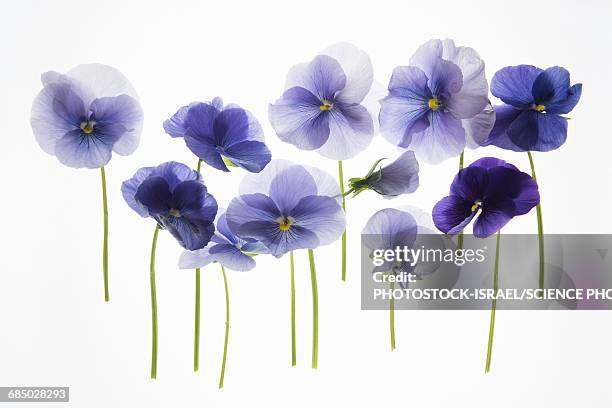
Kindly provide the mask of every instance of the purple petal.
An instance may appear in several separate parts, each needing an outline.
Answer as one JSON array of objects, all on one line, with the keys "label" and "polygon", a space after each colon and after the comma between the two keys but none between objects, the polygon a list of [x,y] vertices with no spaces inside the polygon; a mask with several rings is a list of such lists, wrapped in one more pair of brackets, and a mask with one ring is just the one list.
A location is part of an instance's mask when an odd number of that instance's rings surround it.
[{"label": "purple petal", "polygon": [[163,126],[165,132],[174,138],[179,137],[184,137],[188,127],[186,123],[187,119],[187,114],[190,107],[189,105],[180,107],[177,111],[171,118],[164,121]]},{"label": "purple petal", "polygon": [[489,182],[485,196],[487,196],[487,204],[491,203],[495,204],[498,201],[506,202],[508,200],[513,201],[513,216],[526,214],[539,203],[540,198],[537,184],[530,175],[520,171],[514,166],[505,163],[504,165],[489,169]]},{"label": "purple petal", "polygon": [[215,142],[212,138],[204,137],[199,137],[189,131],[184,138],[187,147],[200,159],[212,167],[229,173],[229,170],[224,162]]},{"label": "purple petal", "polygon": [[164,178],[157,176],[150,176],[142,182],[138,188],[135,195],[135,200],[143,206],[147,208],[148,213],[153,216],[156,215],[167,214],[170,209],[170,204],[172,196],[168,183]]},{"label": "purple petal", "polygon": [[333,100],[337,92],[341,91],[346,86],[346,76],[337,60],[327,55],[318,55],[308,64],[299,66],[290,73],[293,77],[291,86],[300,86],[312,92],[321,102],[325,99],[329,100]]},{"label": "purple petal", "polygon": [[399,156],[394,162],[382,168],[380,180],[374,182],[370,185],[375,191],[384,196],[391,197],[414,192],[419,187],[419,166],[413,151],[406,151]]},{"label": "purple petal", "polygon": [[207,190],[205,185],[200,181],[190,180],[178,184],[172,193],[171,207],[181,211],[181,213],[191,211],[197,211],[203,207],[207,194]]},{"label": "purple petal", "polygon": [[234,144],[238,143],[247,139],[249,127],[249,119],[247,114],[242,108],[230,108],[222,111],[216,116],[213,127],[216,145],[224,148],[228,148]]},{"label": "purple petal", "polygon": [[480,159],[479,159],[469,165],[469,168],[475,167],[479,167],[488,170],[497,167],[504,167],[519,171],[515,166],[500,159],[492,157],[485,157]]},{"label": "purple petal", "polygon": [[164,178],[168,184],[170,191],[173,191],[179,183],[190,180],[201,180],[201,174],[182,163],[172,161],[161,164],[153,169],[151,173],[152,176],[158,176]]},{"label": "purple petal", "polygon": [[294,208],[302,198],[317,194],[317,187],[311,174],[302,166],[295,165],[280,172],[275,176],[270,185],[269,195],[283,215],[288,215]]},{"label": "purple petal", "polygon": [[473,149],[487,145],[489,136],[494,126],[496,119],[496,115],[495,111],[489,102],[482,111],[472,118],[462,120],[462,126],[464,127],[466,134],[466,143],[468,147]]},{"label": "purple petal", "polygon": [[515,212],[515,207],[512,201],[508,200],[509,201],[499,202],[495,203],[495,207],[485,207],[475,221],[473,229],[473,234],[478,238],[485,238],[494,234],[503,228],[512,218]]},{"label": "purple petal", "polygon": [[441,231],[447,234],[453,235],[459,233],[467,226],[477,213],[477,211],[472,211],[471,209],[474,202],[466,200],[456,195],[452,195],[445,197],[436,203],[432,211],[432,215],[435,226]]},{"label": "purple petal", "polygon": [[515,145],[524,150],[539,151],[548,151],[556,149],[566,142],[567,134],[567,119],[558,115],[538,112],[534,110],[527,110],[520,114],[516,120],[511,124],[507,130],[508,137]]},{"label": "purple petal", "polygon": [[295,223],[291,226],[290,231],[299,226],[315,234],[319,240],[318,245],[326,245],[338,239],[342,234],[345,229],[345,218],[343,209],[334,198],[321,196],[308,196],[301,199],[293,209],[289,215],[295,219]]},{"label": "purple petal", "polygon": [[176,217],[170,216],[161,218],[163,225],[177,240],[182,247],[189,250],[196,250],[204,248],[208,243],[214,233],[214,225],[210,222],[200,219],[191,219],[184,217]]},{"label": "purple petal", "polygon": [[536,104],[544,104],[548,109],[548,105],[554,105],[567,99],[567,93],[570,87],[570,74],[566,69],[558,66],[547,68],[547,69],[540,73],[533,83],[532,92]]},{"label": "purple petal", "polygon": [[483,199],[483,195],[488,185],[488,173],[487,169],[472,165],[459,171],[452,182],[450,190],[451,194],[458,196],[472,205],[477,201]]},{"label": "purple petal", "polygon": [[209,251],[211,258],[225,267],[232,270],[239,271],[250,271],[257,265],[253,257],[246,255],[239,250],[234,245],[226,244],[218,244],[211,247]]},{"label": "purple petal", "polygon": [[[113,150],[122,155],[128,155],[134,152],[139,144],[140,130],[143,118],[143,113],[137,101],[131,97],[126,95],[122,95],[115,97],[106,97],[95,99],[91,104],[90,109],[92,114],[91,119],[95,121],[96,125],[104,129],[113,128],[116,134],[121,128],[122,131],[113,145]],[[93,132],[98,133],[95,128]]]},{"label": "purple petal", "polygon": [[215,138],[215,133],[214,128],[215,120],[220,113],[218,109],[209,104],[200,102],[200,103],[191,104],[187,112],[185,127],[187,127],[187,131],[185,135],[188,135],[195,139],[205,142],[209,142],[216,143]]},{"label": "purple petal", "polygon": [[135,196],[138,188],[143,181],[151,174],[153,167],[145,167],[140,169],[136,172],[132,178],[123,182],[121,187],[122,195],[127,204],[142,217],[148,217],[149,215],[148,210],[143,205],[136,201]]},{"label": "purple petal", "polygon": [[179,269],[191,269],[200,268],[208,265],[214,262],[209,252],[211,246],[209,242],[209,245],[204,248],[192,251],[186,250],[182,252],[179,258]]},{"label": "purple petal", "polygon": [[[446,99],[448,103],[452,103],[451,96],[458,93],[461,89],[463,82],[461,71],[458,66],[451,62],[438,58],[433,61],[434,64],[431,68],[428,82],[428,86],[434,96]],[[458,108],[457,103],[451,104],[457,108]],[[482,107],[484,108],[484,103]]]},{"label": "purple petal", "polygon": [[258,173],[271,161],[271,153],[267,146],[263,143],[258,141],[251,141],[247,140],[239,143],[234,144],[224,150],[224,155],[231,160],[232,163],[251,172]]},{"label": "purple petal", "polygon": [[83,120],[87,119],[87,114],[84,103],[80,96],[72,90],[70,86],[66,85],[59,85],[55,90],[52,102],[52,108],[58,119],[71,124],[78,128]]},{"label": "purple petal", "polygon": [[418,159],[423,159],[429,163],[435,164],[449,158],[458,156],[464,149],[466,145],[465,131],[461,125],[461,121],[453,117],[452,114],[435,111],[431,111],[428,115],[430,126],[423,131],[413,135],[412,141],[408,147],[416,152]]},{"label": "purple petal", "polygon": [[265,245],[269,250],[271,254],[277,257],[281,256],[290,251],[307,248],[312,249],[316,248],[319,244],[319,240],[316,234],[300,226],[294,225],[287,231],[281,231],[278,227],[278,223],[274,222],[258,221],[243,224],[240,228],[239,234],[256,239]]},{"label": "purple petal", "polygon": [[263,194],[258,193],[256,194],[245,194],[235,198],[231,201],[225,213],[228,226],[231,231],[235,234],[242,237],[238,232],[241,226],[247,223],[263,221],[272,223],[278,226],[277,219],[281,214],[276,205],[271,198]]},{"label": "purple petal", "polygon": [[566,114],[572,111],[581,98],[582,90],[582,84],[577,84],[568,89],[566,93],[566,98],[556,103],[547,105],[546,108],[547,113],[552,114]]},{"label": "purple petal", "polygon": [[275,131],[280,139],[285,142],[290,143],[301,149],[308,150],[313,150],[321,147],[328,140],[330,132],[328,121],[328,115],[324,114],[320,109],[320,101],[309,90],[299,87],[295,87],[287,90],[279,100],[269,106],[269,119]]},{"label": "purple petal", "polygon": [[491,93],[502,100],[506,103],[519,108],[529,108],[534,102],[534,97],[532,93],[532,88],[535,81],[539,74],[544,71],[531,65],[517,65],[503,68],[496,72],[491,82]]},{"label": "purple petal", "polygon": [[55,143],[55,154],[60,162],[70,167],[77,168],[85,167],[90,169],[99,168],[107,164],[111,159],[113,143],[117,140],[117,135],[111,131],[108,135],[84,135],[80,128],[67,133]]},{"label": "purple petal", "polygon": [[340,65],[346,77],[346,85],[336,95],[337,101],[350,104],[359,103],[364,99],[372,87],[373,77],[373,68],[370,58],[364,51],[349,43],[337,43],[325,49],[322,54],[327,55],[335,59]]},{"label": "purple petal", "polygon": [[333,110],[327,114],[329,121],[329,137],[325,144],[317,150],[320,155],[335,160],[344,160],[352,157],[364,150],[369,144],[374,134],[373,120],[366,108],[360,105],[345,105],[338,102]]},{"label": "purple petal", "polygon": [[507,133],[507,131],[510,126],[519,116],[524,111],[509,105],[501,105],[495,107],[495,123],[483,145],[493,145],[508,150],[523,152],[524,150],[514,144],[510,139]]},{"label": "purple petal", "polygon": [[371,250],[382,249],[395,249],[396,245],[412,247],[415,241],[418,229],[417,223],[414,218],[410,213],[391,208],[387,208],[379,211],[372,215],[367,222],[362,231],[362,237],[364,245]]},{"label": "purple petal", "polygon": [[410,65],[417,67],[424,71],[428,78],[434,77],[432,70],[435,65],[437,60],[443,57],[443,43],[438,39],[434,39],[422,44],[413,55],[410,59]]}]

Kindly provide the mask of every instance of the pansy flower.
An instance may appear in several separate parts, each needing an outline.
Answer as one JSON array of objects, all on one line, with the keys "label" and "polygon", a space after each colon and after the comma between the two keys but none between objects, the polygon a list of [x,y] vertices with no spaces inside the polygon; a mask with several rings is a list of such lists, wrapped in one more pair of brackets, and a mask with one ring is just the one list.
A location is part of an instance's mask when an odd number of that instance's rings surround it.
[{"label": "pansy flower", "polygon": [[193,250],[204,248],[209,242],[215,231],[214,222],[218,207],[215,199],[207,190],[200,173],[183,164],[175,162],[167,162],[155,167],[147,167],[139,169],[132,178],[123,182],[121,189],[124,199],[131,208],[142,217],[155,219],[156,223],[151,252],[150,271],[152,314],[152,353],[151,378],[156,378],[157,372],[157,337],[158,333],[155,273],[155,258],[158,234],[161,229],[166,229],[172,234],[183,248]]},{"label": "pansy flower", "polygon": [[360,178],[353,178],[349,179],[349,190],[346,194],[353,193],[354,196],[365,190],[372,190],[386,198],[394,198],[400,195],[415,192],[419,185],[419,166],[413,151],[405,151],[393,162],[383,167],[376,169],[378,165],[383,159],[376,162],[365,176]]},{"label": "pansy flower", "polygon": [[580,99],[582,91],[582,84],[571,85],[569,72],[564,68],[556,66],[544,70],[530,65],[517,65],[503,68],[496,73],[491,82],[491,93],[505,103],[495,107],[496,117],[495,125],[484,144],[491,144],[505,149],[517,151],[548,151],[556,149],[566,142],[567,134],[567,118],[561,115],[567,114],[572,111]]},{"label": "pansy flower", "polygon": [[459,233],[476,217],[472,233],[477,237],[482,238],[487,237],[497,232],[515,216],[526,214],[539,203],[540,198],[537,185],[531,176],[518,170],[515,166],[495,158],[487,157],[478,160],[466,168],[460,170],[452,182],[449,196],[445,197],[434,206],[432,214],[435,225],[442,232],[452,235]]},{"label": "pansy flower", "polygon": [[372,87],[373,71],[370,59],[366,53],[351,44],[341,43],[329,47],[309,62],[296,65],[288,73],[283,95],[269,107],[269,118],[273,128],[281,140],[304,150],[314,150],[326,157],[336,160],[345,160],[364,150],[369,144],[374,134],[374,126],[372,116],[362,102]]},{"label": "pansy flower", "polygon": [[330,175],[316,168],[298,165],[287,161],[273,160],[261,173],[246,175],[240,187],[240,195],[231,201],[226,213],[227,224],[233,233],[245,240],[253,239],[263,244],[272,255],[278,257],[290,252],[291,285],[292,365],[296,365],[295,306],[295,296],[293,251],[307,248],[311,275],[313,313],[312,367],[316,369],[318,362],[318,294],[314,253],[313,249],[336,241],[342,234],[345,228],[345,216],[341,206],[342,198],[339,186]]},{"label": "pansy flower", "polygon": [[169,119],[164,122],[164,129],[170,136],[184,138],[186,145],[198,158],[214,168],[224,171],[229,171],[228,166],[241,167],[250,172],[260,172],[271,159],[271,154],[265,143],[262,127],[251,113],[235,104],[224,105],[219,97],[210,102],[195,102],[181,108]]},{"label": "pansy flower", "polygon": [[381,109],[379,117],[381,132],[386,139],[395,145],[415,151],[418,158],[430,163],[438,163],[448,158],[460,155],[465,147],[479,147],[477,141],[485,139],[493,125],[494,115],[488,100],[488,84],[485,76],[484,63],[476,51],[469,47],[456,47],[452,40],[431,40],[420,47],[410,60],[410,66],[400,66],[395,68],[388,86],[389,93],[381,102]]},{"label": "pansy flower", "polygon": [[43,87],[34,100],[31,113],[31,125],[36,141],[45,152],[56,157],[62,164],[74,168],[100,169],[101,176],[104,224],[102,261],[104,280],[104,300],[109,302],[108,265],[108,210],[106,188],[106,173],[104,167],[110,160],[113,152],[122,155],[128,155],[134,152],[138,145],[142,126],[143,114],[134,89],[128,80],[115,68],[100,64],[78,65],[63,75],[52,70],[41,75]]}]

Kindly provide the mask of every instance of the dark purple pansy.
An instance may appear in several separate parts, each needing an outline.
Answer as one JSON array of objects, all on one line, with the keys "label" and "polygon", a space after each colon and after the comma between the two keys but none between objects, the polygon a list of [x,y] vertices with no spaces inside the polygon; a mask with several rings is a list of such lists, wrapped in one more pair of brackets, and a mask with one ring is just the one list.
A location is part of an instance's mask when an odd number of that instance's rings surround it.
[{"label": "dark purple pansy", "polygon": [[374,126],[372,117],[362,102],[372,87],[373,75],[372,64],[367,54],[351,44],[341,43],[330,47],[314,58],[311,62],[299,64],[293,67],[288,74],[284,93],[277,101],[269,106],[269,119],[275,131],[281,140],[304,150],[314,150],[326,157],[336,160],[343,160],[354,156],[366,148],[374,135]]},{"label": "dark purple pansy", "polygon": [[113,152],[122,155],[130,155],[137,148],[142,127],[143,114],[135,91],[127,79],[115,68],[100,64],[86,64],[77,66],[64,75],[53,71],[44,73],[41,77],[43,86],[33,103],[31,115],[31,125],[35,138],[43,150],[48,154],[55,155],[62,164],[75,168],[99,168],[105,166],[110,160]]},{"label": "dark purple pansy", "polygon": [[248,271],[253,269],[256,265],[254,255],[259,254],[267,253],[267,248],[259,242],[253,239],[243,239],[235,235],[228,226],[225,212],[217,217],[216,226],[216,231],[210,242],[205,248],[194,251],[186,251],[181,255],[178,266],[182,269],[190,269],[202,267],[214,262],[217,262],[229,269],[239,271]]},{"label": "dark purple pansy", "polygon": [[143,217],[151,217],[172,234],[184,248],[191,250],[204,248],[209,242],[215,231],[214,222],[217,211],[217,203],[213,196],[208,193],[199,172],[192,170],[186,165],[175,162],[168,162],[155,167],[140,168],[131,179],[125,181],[122,185],[122,194],[128,205]]},{"label": "dark purple pansy", "polygon": [[350,189],[348,193],[353,193],[354,196],[365,190],[372,190],[386,198],[393,198],[403,194],[415,192],[419,185],[419,165],[413,151],[405,151],[393,162],[377,170],[376,168],[381,160],[376,162],[365,177],[349,179],[349,185]]},{"label": "dark purple pansy", "polygon": [[247,176],[241,185],[241,195],[232,200],[226,212],[228,226],[233,233],[243,239],[254,239],[265,245],[271,254],[278,257],[288,252],[299,249],[313,249],[333,242],[340,237],[345,228],[345,217],[340,202],[339,186],[332,177],[320,170],[298,165],[284,161],[274,161],[261,173]]},{"label": "dark purple pansy", "polygon": [[582,91],[582,84],[571,85],[569,72],[564,68],[556,66],[545,70],[529,65],[506,67],[498,71],[494,76],[491,83],[491,93],[501,99],[505,104],[495,107],[496,117],[495,125],[483,145],[494,145],[504,149],[518,151],[548,151],[556,149],[566,142],[567,134],[567,118],[561,115],[571,112],[580,99]]},{"label": "dark purple pansy", "polygon": [[432,214],[436,227],[444,233],[453,235],[460,232],[476,217],[472,233],[477,237],[482,238],[487,237],[497,232],[515,216],[526,214],[539,203],[540,198],[537,185],[531,176],[520,171],[514,166],[499,159],[489,157],[480,159],[458,172],[451,185],[450,195],[442,199],[434,206]]},{"label": "dark purple pansy", "polygon": [[164,122],[164,129],[171,137],[183,137],[188,148],[199,158],[212,167],[224,171],[229,171],[228,166],[235,166],[243,168],[250,172],[259,172],[266,166],[271,159],[271,154],[265,143],[263,131],[260,124],[250,112],[232,103],[224,107],[221,98],[216,98],[209,102],[195,102],[187,106],[183,106],[169,119]]}]

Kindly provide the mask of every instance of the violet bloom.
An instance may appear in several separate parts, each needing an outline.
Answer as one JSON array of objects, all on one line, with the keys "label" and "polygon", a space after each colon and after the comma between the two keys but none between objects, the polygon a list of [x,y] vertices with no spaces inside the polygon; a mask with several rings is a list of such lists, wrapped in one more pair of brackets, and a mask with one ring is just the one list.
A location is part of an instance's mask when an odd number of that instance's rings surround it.
[{"label": "violet bloom", "polygon": [[41,75],[43,88],[34,100],[31,116],[31,126],[37,142],[46,153],[56,156],[61,163],[74,168],[99,168],[104,166],[110,161],[113,151],[121,155],[130,155],[137,148],[142,127],[143,114],[135,91],[127,79],[117,70],[109,66],[98,64],[78,65],[63,75],[52,70]]},{"label": "violet bloom", "polygon": [[242,271],[248,271],[253,269],[256,264],[253,255],[266,253],[267,249],[264,245],[252,239],[243,239],[235,235],[230,229],[227,223],[225,212],[218,216],[216,223],[216,231],[209,244],[203,249],[192,251],[186,251],[181,255],[178,266],[182,269],[190,269],[203,267],[212,263],[217,262],[231,270]]},{"label": "violet bloom", "polygon": [[226,214],[228,226],[235,234],[243,239],[254,239],[264,244],[272,255],[279,257],[288,252],[299,249],[312,249],[333,242],[339,238],[345,227],[345,218],[340,202],[339,186],[331,176],[319,170],[283,161],[274,160],[262,173],[246,176],[241,186],[241,195],[233,199],[228,207]]},{"label": "violet bloom", "polygon": [[410,66],[400,66],[395,68],[388,86],[389,94],[381,101],[380,122],[381,132],[386,139],[399,147],[414,150],[418,158],[431,163],[437,163],[460,154],[466,146],[474,148],[479,146],[479,142],[487,137],[494,122],[494,114],[488,102],[488,84],[485,76],[484,63],[474,49],[467,47],[456,47],[452,40],[431,40],[420,47],[410,60]]},{"label": "violet bloom", "polygon": [[373,190],[387,199],[396,197],[403,194],[413,193],[419,187],[419,166],[413,151],[405,151],[395,161],[377,170],[375,169],[383,159],[376,162],[365,177],[349,179],[349,185],[350,189],[347,193],[353,193],[353,197],[365,190]]},{"label": "violet bloom", "polygon": [[271,159],[271,154],[265,143],[262,127],[251,113],[237,105],[231,104],[225,106],[219,97],[210,102],[195,102],[181,108],[169,119],[164,122],[164,129],[171,137],[183,137],[188,148],[199,158],[214,168],[224,171],[229,171],[228,166],[235,166],[243,168],[250,172],[260,172]]},{"label": "violet bloom", "polygon": [[571,85],[569,72],[565,69],[557,66],[543,70],[530,65],[521,65],[503,68],[494,75],[491,84],[491,92],[506,104],[495,107],[496,117],[495,125],[485,143],[494,145],[505,149],[517,151],[548,151],[556,149],[566,142],[567,134],[567,118],[560,116],[571,112],[580,99],[582,91],[582,84]]},{"label": "violet bloom", "polygon": [[434,222],[437,228],[447,234],[456,234],[460,232],[476,217],[473,229],[474,235],[479,238],[485,238],[497,232],[515,216],[526,214],[539,203],[540,198],[537,185],[531,176],[518,170],[515,166],[495,158],[487,157],[478,160],[466,168],[460,170],[452,182],[449,195],[438,202],[434,207],[432,213]]},{"label": "violet bloom", "polygon": [[213,196],[209,194],[199,172],[192,170],[184,164],[175,162],[167,162],[155,167],[147,167],[139,169],[132,178],[122,183],[122,194],[128,205],[142,217],[151,217],[172,234],[184,248],[191,250],[204,248],[213,236],[215,228],[213,223],[217,212],[217,204]]},{"label": "violet bloom", "polygon": [[365,149],[369,144],[374,134],[374,126],[372,117],[362,102],[372,87],[373,75],[372,64],[367,54],[351,44],[341,43],[330,47],[314,58],[311,62],[299,64],[293,67],[288,74],[283,95],[274,103],[269,106],[269,119],[275,131],[281,140],[304,150],[314,150],[326,157],[336,160],[343,160],[354,156]]}]

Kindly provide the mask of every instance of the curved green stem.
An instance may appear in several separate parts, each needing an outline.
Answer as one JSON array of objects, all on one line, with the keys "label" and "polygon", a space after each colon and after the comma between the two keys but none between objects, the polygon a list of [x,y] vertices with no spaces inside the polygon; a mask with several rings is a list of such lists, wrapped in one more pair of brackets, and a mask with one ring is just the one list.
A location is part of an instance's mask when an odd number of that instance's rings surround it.
[{"label": "curved green stem", "polygon": [[158,234],[160,230],[159,223],[155,229],[152,242],[150,262],[150,283],[151,295],[152,317],[152,348],[151,371],[151,378],[156,379],[157,369],[158,336],[157,302],[155,276],[155,262],[156,250]]},{"label": "curved green stem", "polygon": [[[544,290],[545,276],[545,265],[544,244],[543,225],[541,204],[539,202],[536,207],[538,230],[539,252],[539,288]],[[537,183],[534,163],[532,155],[530,151],[527,151],[528,155],[533,179]]]},{"label": "curved green stem", "polygon": [[390,281],[391,296],[390,298],[389,309],[390,335],[391,347],[391,351],[394,351],[396,347],[395,336],[395,313],[393,293],[394,287],[394,282]]},{"label": "curved green stem", "polygon": [[197,167],[197,171],[200,172],[201,172],[201,166],[203,161],[200,159],[198,159]]},{"label": "curved green stem", "polygon": [[[346,257],[347,253],[347,244],[346,227],[341,237],[342,249],[341,262],[342,274],[341,272],[342,281],[346,281],[346,269],[347,261]],[[338,163],[338,169],[340,190],[342,195],[342,208],[346,214],[345,191],[344,181],[343,174],[343,167],[341,159]]]},{"label": "curved green stem", "polygon": [[225,326],[225,334],[223,354],[222,361],[222,365],[219,382],[219,388],[223,388],[226,364],[228,344],[229,332],[230,313],[229,302],[229,295],[227,278],[225,270],[222,264],[221,267],[224,282],[225,294],[226,319]]},{"label": "curved green stem", "polygon": [[487,351],[486,363],[485,368],[485,373],[490,372],[493,343],[495,323],[496,303],[496,295],[498,288],[499,259],[500,247],[500,239],[501,235],[499,230],[496,237],[496,243],[495,262],[494,267],[493,282],[494,298],[492,299],[491,308],[490,321],[488,342]]},{"label": "curved green stem", "polygon": [[290,265],[291,287],[291,328],[292,350],[292,366],[296,366],[296,323],[295,314],[296,310],[295,293],[295,287],[294,264],[294,259],[293,250],[290,253]]},{"label": "curved green stem", "polygon": [[[464,235],[463,230],[458,233],[457,240],[457,249],[461,250],[462,248],[463,250],[464,239]],[[459,158],[459,170],[462,170],[464,166],[464,151],[462,151]]]},{"label": "curved green stem", "polygon": [[313,328],[312,351],[312,368],[316,369],[318,366],[318,292],[316,274],[316,270],[314,256],[314,252],[312,249],[308,249],[309,262],[310,266],[311,278],[312,293],[313,313]]},{"label": "curved green stem", "polygon": [[195,310],[194,333],[194,371],[199,371],[199,357],[200,335],[200,268],[195,268]]},{"label": "curved green stem", "polygon": [[109,302],[109,295],[108,272],[108,210],[107,199],[106,178],[105,171],[104,167],[101,167],[101,180],[102,188],[103,210],[103,223],[104,227],[103,238],[103,266],[104,288],[104,296],[105,302]]}]

